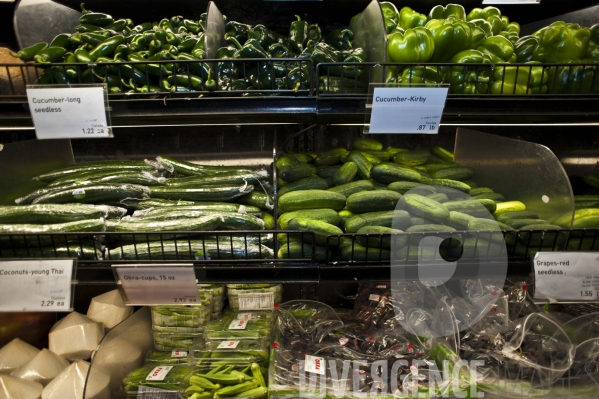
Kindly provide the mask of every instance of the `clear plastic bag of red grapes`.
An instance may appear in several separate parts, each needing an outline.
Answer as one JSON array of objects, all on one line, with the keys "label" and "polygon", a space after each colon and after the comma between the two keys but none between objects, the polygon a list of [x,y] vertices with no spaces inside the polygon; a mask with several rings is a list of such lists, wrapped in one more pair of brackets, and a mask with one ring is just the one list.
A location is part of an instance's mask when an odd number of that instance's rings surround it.
[{"label": "clear plastic bag of red grapes", "polygon": [[582,381],[586,380],[590,383],[590,378],[599,382],[599,312],[580,316],[571,320],[564,324],[564,328],[571,338],[576,347],[575,357],[569,373],[571,376],[575,376],[574,380]]},{"label": "clear plastic bag of red grapes", "polygon": [[534,313],[510,323],[510,326],[504,334],[505,343],[501,352],[506,359],[506,367],[517,374],[522,369],[523,379],[530,382],[532,386],[548,386],[566,374],[573,364],[576,347],[562,324],[546,314],[540,313]]},{"label": "clear plastic bag of red grapes", "polygon": [[509,318],[513,321],[531,314],[541,312],[540,308],[533,302],[531,294],[531,282],[527,281],[510,281],[508,280],[504,289],[505,294],[508,296],[509,314]]},{"label": "clear plastic bag of red grapes", "polygon": [[277,321],[276,325],[280,333],[283,337],[288,336],[298,336],[312,343],[317,343],[327,336],[330,331],[337,330],[343,327],[343,323],[333,308],[321,302],[304,300],[293,300],[288,302],[281,304],[276,308]]},{"label": "clear plastic bag of red grapes", "polygon": [[361,285],[354,303],[354,309],[355,317],[361,322],[368,325],[380,326],[387,319],[395,316],[393,309],[391,294],[390,284],[386,283],[373,284],[365,284]]}]

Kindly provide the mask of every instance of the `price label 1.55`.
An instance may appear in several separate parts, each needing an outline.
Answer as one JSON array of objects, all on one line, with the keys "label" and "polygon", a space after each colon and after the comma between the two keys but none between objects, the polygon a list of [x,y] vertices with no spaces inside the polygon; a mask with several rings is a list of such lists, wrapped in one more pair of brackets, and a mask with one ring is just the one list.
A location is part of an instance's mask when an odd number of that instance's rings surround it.
[{"label": "price label 1.55", "polygon": [[552,302],[599,302],[599,253],[595,252],[539,252],[534,255],[533,263],[535,279],[535,288],[534,299]]},{"label": "price label 1.55", "polygon": [[95,85],[72,85],[68,87],[61,87],[42,85],[33,85],[27,86],[27,94],[29,106],[38,139],[79,138],[99,138],[112,137],[112,132],[108,122],[109,118],[107,112],[107,91],[106,84],[97,84]]}]

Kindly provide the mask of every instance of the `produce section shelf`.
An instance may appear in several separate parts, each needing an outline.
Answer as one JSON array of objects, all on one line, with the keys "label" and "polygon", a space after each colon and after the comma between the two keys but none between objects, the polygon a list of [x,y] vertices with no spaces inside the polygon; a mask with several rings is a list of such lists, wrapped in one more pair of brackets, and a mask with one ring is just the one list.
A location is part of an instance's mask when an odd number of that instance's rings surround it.
[{"label": "produce section shelf", "polygon": [[[231,236],[246,235],[246,242],[240,246],[250,248],[252,236],[265,236],[276,232],[193,232],[204,239],[196,237],[196,242],[186,237],[177,238],[179,254],[170,253],[166,239],[127,245],[128,257],[123,259],[124,247],[117,245],[98,247],[96,256],[84,251],[83,233],[47,234],[0,234],[0,241],[5,243],[0,250],[1,258],[34,258],[79,257],[77,279],[81,285],[115,285],[112,265],[139,264],[193,264],[199,281],[209,283],[265,282],[274,283],[290,282],[301,283],[377,281],[388,280],[395,269],[400,270],[406,278],[417,278],[419,262],[428,261],[444,266],[444,262],[459,262],[453,278],[473,278],[481,276],[481,265],[486,276],[491,276],[495,271],[501,274],[506,267],[508,276],[528,276],[532,271],[531,257],[538,251],[583,251],[596,250],[599,246],[599,229],[559,229],[561,230],[493,231],[398,234],[390,238],[398,240],[407,239],[407,245],[403,246],[391,256],[389,250],[367,245],[383,240],[384,234],[346,234],[328,237],[329,244],[340,239],[353,241],[345,256],[339,254],[337,248],[329,245],[326,251],[330,254],[327,262],[317,259],[315,253],[302,254],[302,259],[264,259],[254,253],[252,260],[248,249],[236,259],[226,259],[227,250],[231,248]],[[465,246],[442,243],[438,252],[429,247],[421,248],[416,242],[427,236],[439,237],[444,240],[454,237],[469,243]],[[202,259],[202,255],[194,252],[202,247],[207,248],[209,237],[215,235],[226,236],[220,246],[221,255],[214,249]],[[159,234],[145,233],[120,234],[105,233],[104,239],[111,236],[134,236],[140,238]],[[73,254],[59,250],[58,243],[70,236],[69,249]],[[27,240],[28,248],[7,247],[6,240],[14,242]],[[285,231],[279,238],[285,235],[314,234],[309,232]],[[49,246],[44,244],[45,240],[52,239],[56,244]],[[173,234],[189,236],[189,232],[178,232]],[[47,249],[40,256],[41,246]],[[365,243],[365,247],[358,247],[360,242]],[[143,252],[151,246],[152,252]]]},{"label": "produce section shelf", "polygon": [[[156,93],[135,93],[128,95],[114,93],[109,95],[112,126],[117,127],[176,126],[203,125],[320,123],[325,124],[363,124],[366,115],[367,91],[369,83],[401,81],[400,87],[443,84],[449,86],[450,90],[441,123],[447,125],[494,125],[599,124],[599,81],[596,64],[548,64],[538,68],[537,77],[545,83],[542,88],[532,86],[531,66],[515,64],[505,65],[473,64],[428,64],[419,65],[362,63],[360,73],[350,73],[358,66],[354,64],[320,64],[313,70],[309,61],[310,70],[296,90],[278,89],[274,86],[259,89],[248,87],[233,91],[206,91],[170,92],[158,87]],[[0,70],[5,70],[10,79],[10,84],[0,92],[0,130],[34,129],[25,94],[25,85],[33,83],[40,72],[17,64],[0,64]],[[268,59],[263,61],[235,60],[242,68],[250,68],[252,63],[261,62],[267,67],[286,66],[285,61]],[[329,69],[334,65],[342,70],[343,84],[341,90],[332,90],[332,81],[340,78],[331,75]],[[131,65],[117,64],[97,64],[98,76],[110,68],[118,70]],[[460,73],[470,73],[469,84],[473,94],[468,94],[467,84],[458,84]],[[218,64],[218,60],[205,60],[185,65]],[[140,68],[159,65],[138,62]],[[87,83],[100,83],[101,78],[93,78]],[[403,79],[399,74],[397,68],[405,68]],[[67,68],[68,64],[56,64],[55,68]],[[175,86],[176,90],[190,90],[185,87]],[[487,76],[493,71],[496,76]]]}]

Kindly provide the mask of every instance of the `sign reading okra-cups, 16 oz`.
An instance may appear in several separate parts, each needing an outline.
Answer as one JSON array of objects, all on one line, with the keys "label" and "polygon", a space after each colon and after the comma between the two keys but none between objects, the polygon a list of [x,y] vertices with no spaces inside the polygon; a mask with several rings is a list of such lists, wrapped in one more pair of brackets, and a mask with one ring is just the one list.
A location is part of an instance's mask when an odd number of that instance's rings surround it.
[{"label": "sign reading okra-cups, 16 oz", "polygon": [[56,139],[67,138],[71,139],[80,138],[84,139],[113,137],[108,110],[107,84],[54,85],[27,85],[27,94],[29,106],[38,139]]},{"label": "sign reading okra-cups, 16 oz", "polygon": [[448,87],[415,85],[408,87],[399,87],[395,84],[370,84],[369,97],[366,107],[367,109],[364,133],[379,134],[437,134],[441,120],[448,92]]}]

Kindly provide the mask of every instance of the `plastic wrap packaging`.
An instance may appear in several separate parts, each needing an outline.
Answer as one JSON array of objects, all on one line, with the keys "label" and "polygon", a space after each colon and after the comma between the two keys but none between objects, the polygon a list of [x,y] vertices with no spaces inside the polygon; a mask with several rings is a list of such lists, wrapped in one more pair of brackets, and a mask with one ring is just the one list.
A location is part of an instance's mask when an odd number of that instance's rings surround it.
[{"label": "plastic wrap packaging", "polygon": [[[102,365],[107,370],[129,370],[138,365],[143,363],[144,355],[143,351],[139,348],[137,343],[126,336],[114,335],[109,335],[101,342],[101,350],[103,354],[102,359]],[[95,373],[96,367],[91,370]]]},{"label": "plastic wrap packaging", "polygon": [[279,332],[283,334],[300,336],[311,342],[320,342],[331,331],[339,329],[343,327],[343,323],[339,318],[334,309],[327,305],[316,301],[294,300],[280,305],[276,308],[277,318],[277,327]]},{"label": "plastic wrap packaging", "polygon": [[175,349],[171,351],[164,351],[152,350],[148,352],[145,359],[147,364],[152,363],[156,364],[173,365],[187,365],[191,364],[190,358],[193,358],[193,350],[188,351]]},{"label": "plastic wrap packaging", "polygon": [[16,337],[9,343],[4,346],[0,351],[0,374],[9,374],[17,368],[31,359],[40,352],[40,350]]},{"label": "plastic wrap packaging", "polygon": [[179,306],[175,305],[171,306],[155,306],[151,308],[152,322],[153,326],[176,327],[182,327],[195,328],[204,326],[211,320],[211,304],[208,302],[204,302],[200,305],[185,305]]},{"label": "plastic wrap packaging", "polygon": [[165,327],[153,326],[152,330],[154,339],[154,346],[156,350],[165,351],[169,351],[178,349],[187,351],[202,344],[204,341],[203,336],[204,328],[176,327]]},{"label": "plastic wrap packaging", "polygon": [[42,399],[78,399],[83,398],[83,392],[85,388],[85,399],[110,399],[110,393],[109,386],[110,378],[107,373],[95,371],[94,378],[87,380],[90,364],[82,359],[73,363],[59,374],[51,383],[46,386],[42,392]]},{"label": "plastic wrap packaging", "polygon": [[187,387],[190,374],[193,372],[193,367],[185,365],[157,365],[152,363],[135,370],[126,377],[123,382],[123,389],[129,397],[143,396],[143,392],[147,394],[151,392],[157,393],[161,391],[181,392]]},{"label": "plastic wrap packaging", "polygon": [[205,329],[205,337],[207,341],[218,340],[243,340],[247,339],[254,340],[264,340],[270,343],[270,339],[273,325],[272,321],[255,319],[249,320],[241,320],[234,317],[224,317],[218,320],[210,322]]},{"label": "plastic wrap packaging", "polygon": [[366,284],[361,286],[355,301],[355,310],[356,318],[366,324],[371,324],[375,326],[379,326],[390,317],[395,317],[391,297],[391,290],[389,284],[376,284],[372,285]]},{"label": "plastic wrap packaging", "polygon": [[87,317],[96,322],[102,323],[106,332],[108,331],[131,315],[133,311],[133,308],[126,305],[121,294],[117,289],[92,298],[87,313]]},{"label": "plastic wrap packaging", "polygon": [[[198,288],[200,293],[205,292],[209,292],[212,296],[212,315],[220,315],[224,306],[225,294],[225,289],[224,285],[220,284],[198,284]],[[215,317],[211,318],[215,320]]]},{"label": "plastic wrap packaging", "polygon": [[23,379],[7,375],[0,375],[0,399],[37,399],[41,398],[43,387],[42,385],[36,382]]},{"label": "plastic wrap packaging", "polygon": [[259,320],[268,321],[274,324],[275,317],[274,312],[270,310],[258,311],[236,311],[229,309],[223,314],[223,317],[228,317],[240,320]]},{"label": "plastic wrap packaging", "polygon": [[273,309],[274,305],[282,302],[282,285],[278,284],[274,285],[270,284],[227,284],[227,293],[230,308],[234,311],[245,310],[266,310]]},{"label": "plastic wrap packaging", "polygon": [[235,364],[246,364],[257,363],[264,366],[268,363],[270,343],[262,340],[227,340],[223,341],[214,341],[206,342],[202,348],[192,352],[196,365],[205,368],[222,364],[230,365]]},{"label": "plastic wrap packaging", "polygon": [[92,353],[98,346],[104,335],[103,324],[95,322],[80,313],[72,312],[53,326],[49,334],[49,349],[53,352],[71,361],[89,359]]},{"label": "plastic wrap packaging", "polygon": [[49,350],[44,348],[34,357],[11,373],[12,376],[37,382],[45,386],[48,384],[69,365],[69,362]]}]

